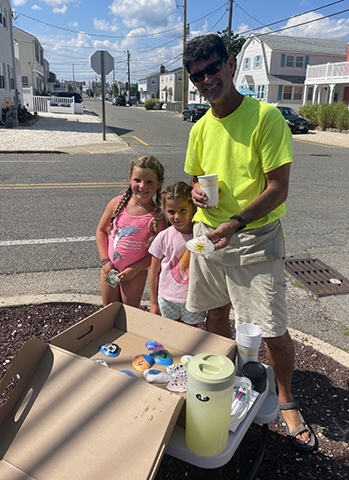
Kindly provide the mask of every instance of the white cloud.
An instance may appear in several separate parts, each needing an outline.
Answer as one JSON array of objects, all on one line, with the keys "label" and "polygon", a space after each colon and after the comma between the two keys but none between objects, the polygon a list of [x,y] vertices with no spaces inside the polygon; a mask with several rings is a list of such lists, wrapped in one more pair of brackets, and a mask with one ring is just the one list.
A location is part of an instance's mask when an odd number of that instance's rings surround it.
[{"label": "white cloud", "polygon": [[136,28],[143,26],[147,26],[151,28],[163,27],[168,25],[170,17],[174,16],[177,9],[175,0],[114,0],[109,7],[112,14],[123,18],[123,22],[127,27]]},{"label": "white cloud", "polygon": [[22,6],[26,4],[27,2],[27,0],[13,0],[13,5],[16,6]]},{"label": "white cloud", "polygon": [[69,22],[68,25],[70,27],[78,28],[79,24],[77,21],[73,21],[75,22]]},{"label": "white cloud", "polygon": [[78,1],[76,0],[43,0],[46,5],[53,7],[58,7],[61,5],[65,6],[66,4],[73,3],[78,3]]},{"label": "white cloud", "polygon": [[[300,16],[292,18],[287,22],[286,26],[293,26],[295,27],[281,32],[291,36],[320,38],[339,39],[347,38],[349,35],[349,18],[336,19],[332,17],[333,18],[324,18],[324,16],[317,13],[311,12]],[[305,25],[297,26],[299,24],[312,21],[313,20],[317,20],[310,23],[306,23]]]},{"label": "white cloud", "polygon": [[35,4],[31,7],[31,9],[39,11],[40,9],[41,11],[41,7]]},{"label": "white cloud", "polygon": [[113,24],[108,23],[107,21],[102,19],[100,20],[99,20],[96,18],[94,18],[93,21],[94,28],[97,30],[104,31],[109,31],[114,32],[118,30],[117,26]]},{"label": "white cloud", "polygon": [[62,8],[58,8],[58,7],[53,8],[53,13],[58,14],[63,14],[63,16],[66,12],[68,7],[65,5],[63,5]]}]

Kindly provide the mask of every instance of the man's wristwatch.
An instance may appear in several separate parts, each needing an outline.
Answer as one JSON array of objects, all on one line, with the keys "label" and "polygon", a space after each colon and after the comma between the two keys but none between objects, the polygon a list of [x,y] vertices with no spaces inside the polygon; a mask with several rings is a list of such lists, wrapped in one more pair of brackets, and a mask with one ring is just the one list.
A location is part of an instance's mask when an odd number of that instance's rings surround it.
[{"label": "man's wristwatch", "polygon": [[241,216],[237,215],[233,215],[230,219],[234,219],[238,221],[239,222],[239,226],[237,230],[235,231],[239,231],[244,229],[245,227],[246,229],[246,224],[244,220]]}]

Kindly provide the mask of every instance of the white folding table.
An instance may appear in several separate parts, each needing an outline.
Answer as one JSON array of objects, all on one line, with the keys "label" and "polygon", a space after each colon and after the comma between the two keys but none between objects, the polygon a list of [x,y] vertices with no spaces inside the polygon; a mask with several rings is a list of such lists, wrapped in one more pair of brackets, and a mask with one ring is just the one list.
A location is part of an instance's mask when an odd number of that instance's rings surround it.
[{"label": "white folding table", "polygon": [[263,429],[262,438],[255,461],[248,477],[249,480],[253,479],[257,472],[263,460],[266,446],[268,427],[268,423],[272,422],[277,416],[279,412],[279,402],[275,392],[275,381],[273,369],[269,366],[265,365],[268,377],[267,383],[267,387],[264,392],[260,393],[245,417],[234,432],[229,431],[227,446],[223,452],[215,456],[207,457],[197,455],[188,448],[185,441],[185,429],[176,425],[165,453],[174,457],[191,464],[202,468],[211,469],[222,467],[229,462],[237,450],[247,431],[252,423],[263,424]]}]

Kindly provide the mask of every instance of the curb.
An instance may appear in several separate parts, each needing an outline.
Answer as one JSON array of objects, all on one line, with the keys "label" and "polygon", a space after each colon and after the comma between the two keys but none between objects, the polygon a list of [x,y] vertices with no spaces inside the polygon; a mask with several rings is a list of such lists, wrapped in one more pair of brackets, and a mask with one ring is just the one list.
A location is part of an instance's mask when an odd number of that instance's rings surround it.
[{"label": "curb", "polygon": [[[62,294],[48,295],[32,295],[12,297],[7,297],[1,300],[0,301],[0,308],[5,307],[13,307],[25,305],[35,305],[47,303],[79,303],[90,304],[102,307],[102,301],[100,295]],[[312,336],[293,329],[289,329],[289,332],[293,340],[297,341],[313,348],[320,353],[324,354],[345,367],[349,368],[349,354],[342,350],[335,347]],[[142,304],[147,305],[150,303],[148,302],[142,302]]]}]

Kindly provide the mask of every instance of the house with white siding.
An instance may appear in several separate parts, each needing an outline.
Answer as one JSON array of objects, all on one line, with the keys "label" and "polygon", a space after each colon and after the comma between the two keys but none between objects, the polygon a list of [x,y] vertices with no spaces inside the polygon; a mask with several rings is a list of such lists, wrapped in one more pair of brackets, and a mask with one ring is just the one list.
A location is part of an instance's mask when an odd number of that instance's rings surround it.
[{"label": "house with white siding", "polygon": [[5,98],[9,98],[14,104],[17,98],[16,95],[16,73],[15,62],[14,45],[12,33],[12,9],[9,0],[0,0],[0,106],[2,109],[2,103]]},{"label": "house with white siding", "polygon": [[44,56],[44,50],[39,41],[35,36],[16,27],[13,27],[13,34],[14,40],[18,43],[20,64],[21,64],[21,78],[23,87],[33,87],[34,92],[38,94],[47,91],[47,87],[49,71],[49,65]]},{"label": "house with white siding", "polygon": [[159,99],[159,80],[160,74],[165,73],[165,69],[163,65],[161,65],[160,70],[151,73],[142,78],[138,79],[138,90],[140,94],[140,102],[144,102],[149,99]]},{"label": "house with white siding", "polygon": [[348,41],[309,38],[305,37],[295,37],[274,34],[262,35],[256,35],[252,34],[245,43],[237,58],[236,70],[234,76],[234,82],[237,89],[246,88],[256,93],[258,99],[281,105],[291,106],[297,109],[304,103],[311,102],[314,94],[314,85],[305,86],[307,67],[324,64],[330,62],[342,62],[346,60],[348,48]]},{"label": "house with white siding", "polygon": [[183,69],[184,68],[180,67],[170,71],[166,71],[160,74],[160,101],[167,103],[167,102],[180,101],[182,100],[182,87]]}]

